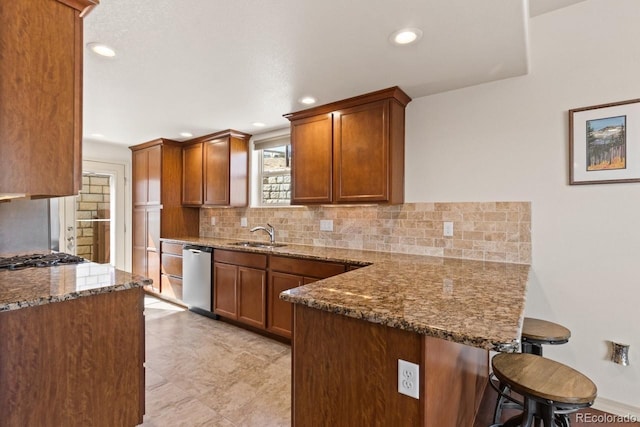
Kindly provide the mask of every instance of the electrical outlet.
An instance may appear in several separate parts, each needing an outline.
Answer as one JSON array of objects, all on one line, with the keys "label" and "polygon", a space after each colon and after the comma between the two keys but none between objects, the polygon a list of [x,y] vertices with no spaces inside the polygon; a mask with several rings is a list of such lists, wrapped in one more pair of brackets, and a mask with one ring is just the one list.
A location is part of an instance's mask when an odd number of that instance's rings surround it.
[{"label": "electrical outlet", "polygon": [[246,217],[241,217],[240,222],[240,226],[242,227],[246,227],[248,226],[247,219]]},{"label": "electrical outlet", "polygon": [[454,283],[452,279],[448,278],[444,278],[446,279],[443,279],[443,294],[449,296],[453,294],[454,287]]},{"label": "electrical outlet", "polygon": [[444,222],[443,227],[443,235],[446,237],[452,237],[453,235],[453,222]]},{"label": "electrical outlet", "polygon": [[320,231],[333,231],[333,220],[320,220]]},{"label": "electrical outlet", "polygon": [[398,392],[416,399],[419,399],[419,365],[398,358]]},{"label": "electrical outlet", "polygon": [[216,225],[216,217],[211,217],[211,224],[212,226]]}]

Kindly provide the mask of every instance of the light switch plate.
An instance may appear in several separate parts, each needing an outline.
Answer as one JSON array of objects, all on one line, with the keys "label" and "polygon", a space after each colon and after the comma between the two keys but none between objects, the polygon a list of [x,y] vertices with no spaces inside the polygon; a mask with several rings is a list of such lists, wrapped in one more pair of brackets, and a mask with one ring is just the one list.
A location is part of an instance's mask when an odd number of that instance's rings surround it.
[{"label": "light switch plate", "polygon": [[333,231],[333,220],[320,220],[320,231]]},{"label": "light switch plate", "polygon": [[216,217],[211,217],[211,225],[216,225]]},{"label": "light switch plate", "polygon": [[240,226],[242,227],[246,227],[248,226],[247,219],[246,217],[241,217],[240,222]]},{"label": "light switch plate", "polygon": [[444,222],[443,229],[443,235],[446,237],[452,237],[453,235],[453,222]]}]

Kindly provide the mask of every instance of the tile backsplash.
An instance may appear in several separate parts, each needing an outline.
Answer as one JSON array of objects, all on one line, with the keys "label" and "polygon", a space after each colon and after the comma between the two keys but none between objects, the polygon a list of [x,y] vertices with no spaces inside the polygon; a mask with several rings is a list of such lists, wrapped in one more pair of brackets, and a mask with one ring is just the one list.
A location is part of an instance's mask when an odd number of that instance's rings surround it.
[{"label": "tile backsplash", "polygon": [[[531,202],[483,202],[437,203],[408,203],[400,205],[373,205],[351,206],[329,205],[296,207],[204,208],[200,210],[200,237],[244,239],[242,240],[268,240],[266,233],[250,234],[249,228],[270,223],[276,228],[276,242],[379,251],[531,264]],[[453,222],[453,237],[443,237],[443,222]],[[333,231],[320,231],[320,220],[333,220]],[[247,218],[247,227],[241,227],[241,218]]]}]

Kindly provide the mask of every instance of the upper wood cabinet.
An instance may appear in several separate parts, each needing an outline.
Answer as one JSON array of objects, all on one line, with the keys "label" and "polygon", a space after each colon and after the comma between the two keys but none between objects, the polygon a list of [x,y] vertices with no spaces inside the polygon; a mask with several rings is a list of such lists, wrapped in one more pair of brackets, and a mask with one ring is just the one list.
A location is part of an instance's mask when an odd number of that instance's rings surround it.
[{"label": "upper wood cabinet", "polygon": [[161,180],[162,176],[161,172],[162,164],[162,145],[154,145],[145,149],[137,150],[132,152],[133,160],[133,172],[134,176],[133,183],[133,201],[134,205],[161,205]]},{"label": "upper wood cabinet", "polygon": [[18,1],[1,1],[0,6],[0,118],[0,199],[19,196],[44,197],[75,195],[81,189],[82,99],[82,84],[83,56],[82,17],[97,4],[98,0],[22,0]]},{"label": "upper wood cabinet", "polygon": [[292,166],[292,204],[329,203],[404,203],[404,156],[405,108],[410,99],[398,86],[353,98],[285,115],[291,122]]},{"label": "upper wood cabinet", "polygon": [[234,130],[227,130],[186,141],[183,150],[183,204],[191,206],[234,206],[238,207],[247,206],[248,202],[248,143],[251,136]]},{"label": "upper wood cabinet", "polygon": [[203,142],[198,142],[184,146],[182,151],[183,155],[183,167],[182,190],[182,204],[198,206],[203,204],[203,169],[202,165],[203,153]]}]

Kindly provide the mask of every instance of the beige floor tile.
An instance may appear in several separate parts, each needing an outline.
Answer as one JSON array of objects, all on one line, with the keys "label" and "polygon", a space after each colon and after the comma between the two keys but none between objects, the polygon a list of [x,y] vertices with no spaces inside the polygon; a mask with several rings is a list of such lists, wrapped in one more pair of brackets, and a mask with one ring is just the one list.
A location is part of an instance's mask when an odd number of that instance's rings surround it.
[{"label": "beige floor tile", "polygon": [[145,303],[146,335],[146,411],[143,427],[204,426],[244,426],[251,427],[290,426],[291,394],[291,350],[289,346],[228,324],[198,315],[147,296]]}]

